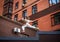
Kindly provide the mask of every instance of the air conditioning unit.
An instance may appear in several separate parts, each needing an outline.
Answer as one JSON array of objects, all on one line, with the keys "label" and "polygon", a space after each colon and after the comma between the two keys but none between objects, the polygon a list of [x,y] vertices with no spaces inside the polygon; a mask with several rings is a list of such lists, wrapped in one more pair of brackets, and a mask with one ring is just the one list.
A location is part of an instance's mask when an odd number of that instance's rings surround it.
[{"label": "air conditioning unit", "polygon": [[17,33],[20,33],[21,32],[20,28],[15,27],[13,31]]}]

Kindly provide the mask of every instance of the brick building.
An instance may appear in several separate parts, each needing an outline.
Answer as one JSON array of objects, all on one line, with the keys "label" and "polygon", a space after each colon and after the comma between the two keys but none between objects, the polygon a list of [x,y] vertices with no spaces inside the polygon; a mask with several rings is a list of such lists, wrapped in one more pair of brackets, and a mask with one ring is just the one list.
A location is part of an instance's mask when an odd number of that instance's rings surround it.
[{"label": "brick building", "polygon": [[[24,19],[26,16],[29,16],[31,20],[37,20],[33,22],[32,25],[38,27],[39,27],[40,31],[51,31],[60,30],[59,26],[60,28],[60,18],[59,20],[60,16],[60,7],[59,9],[60,5],[60,0],[53,0],[55,1],[51,0],[11,0],[5,1],[7,0],[3,1],[5,0],[1,1],[3,0],[0,1],[2,3],[0,4],[4,3],[2,4],[4,5],[0,5],[1,6],[1,10],[0,11],[2,16],[6,16],[7,17],[13,21],[18,21],[19,22],[23,16]],[[2,7],[3,6],[3,9]]]}]

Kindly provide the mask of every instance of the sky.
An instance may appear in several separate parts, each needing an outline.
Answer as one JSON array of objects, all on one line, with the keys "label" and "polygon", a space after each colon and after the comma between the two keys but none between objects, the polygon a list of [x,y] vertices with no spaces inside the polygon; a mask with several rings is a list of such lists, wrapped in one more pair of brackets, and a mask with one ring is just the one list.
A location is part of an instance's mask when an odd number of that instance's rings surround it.
[{"label": "sky", "polygon": [[[51,0],[50,1],[50,4],[52,4],[52,2],[55,4],[56,4],[56,0],[52,0],[52,1],[51,3]],[[57,4],[59,1],[60,0],[57,0]]]}]

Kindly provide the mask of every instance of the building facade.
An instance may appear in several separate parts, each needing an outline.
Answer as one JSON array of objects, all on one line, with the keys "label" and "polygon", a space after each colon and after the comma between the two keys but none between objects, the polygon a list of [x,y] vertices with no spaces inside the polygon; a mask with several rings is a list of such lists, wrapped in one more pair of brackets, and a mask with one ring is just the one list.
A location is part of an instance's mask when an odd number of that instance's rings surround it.
[{"label": "building facade", "polygon": [[[3,13],[2,14],[3,16],[6,16],[11,19],[12,21],[18,21],[19,22],[21,19],[22,17],[25,18],[26,16],[29,16],[31,20],[37,20],[33,22],[32,25],[38,27],[40,31],[57,31],[60,30],[60,8],[59,8],[60,7],[60,0],[54,0],[54,1],[53,0],[11,0],[11,1],[8,1],[8,2],[7,1],[4,3],[4,5],[3,5],[3,10],[5,10],[5,12],[3,11]],[[7,4],[5,4],[7,2]],[[8,12],[6,12],[7,10]],[[6,7],[5,6],[6,6]],[[4,8],[5,7],[5,8]],[[7,9],[6,8],[7,8]]]}]

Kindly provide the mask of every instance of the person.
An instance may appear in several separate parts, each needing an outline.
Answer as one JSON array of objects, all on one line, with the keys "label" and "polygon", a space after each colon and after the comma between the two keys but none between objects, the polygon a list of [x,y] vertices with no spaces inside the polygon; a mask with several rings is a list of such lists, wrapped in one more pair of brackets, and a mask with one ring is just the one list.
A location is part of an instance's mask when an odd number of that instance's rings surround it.
[{"label": "person", "polygon": [[36,27],[29,24],[30,22],[34,22],[28,18],[30,17],[26,17],[25,20],[23,17],[22,20],[26,22],[23,26],[22,24],[22,29],[23,31],[21,32],[25,32],[25,28],[28,27],[32,28],[36,28]]}]

